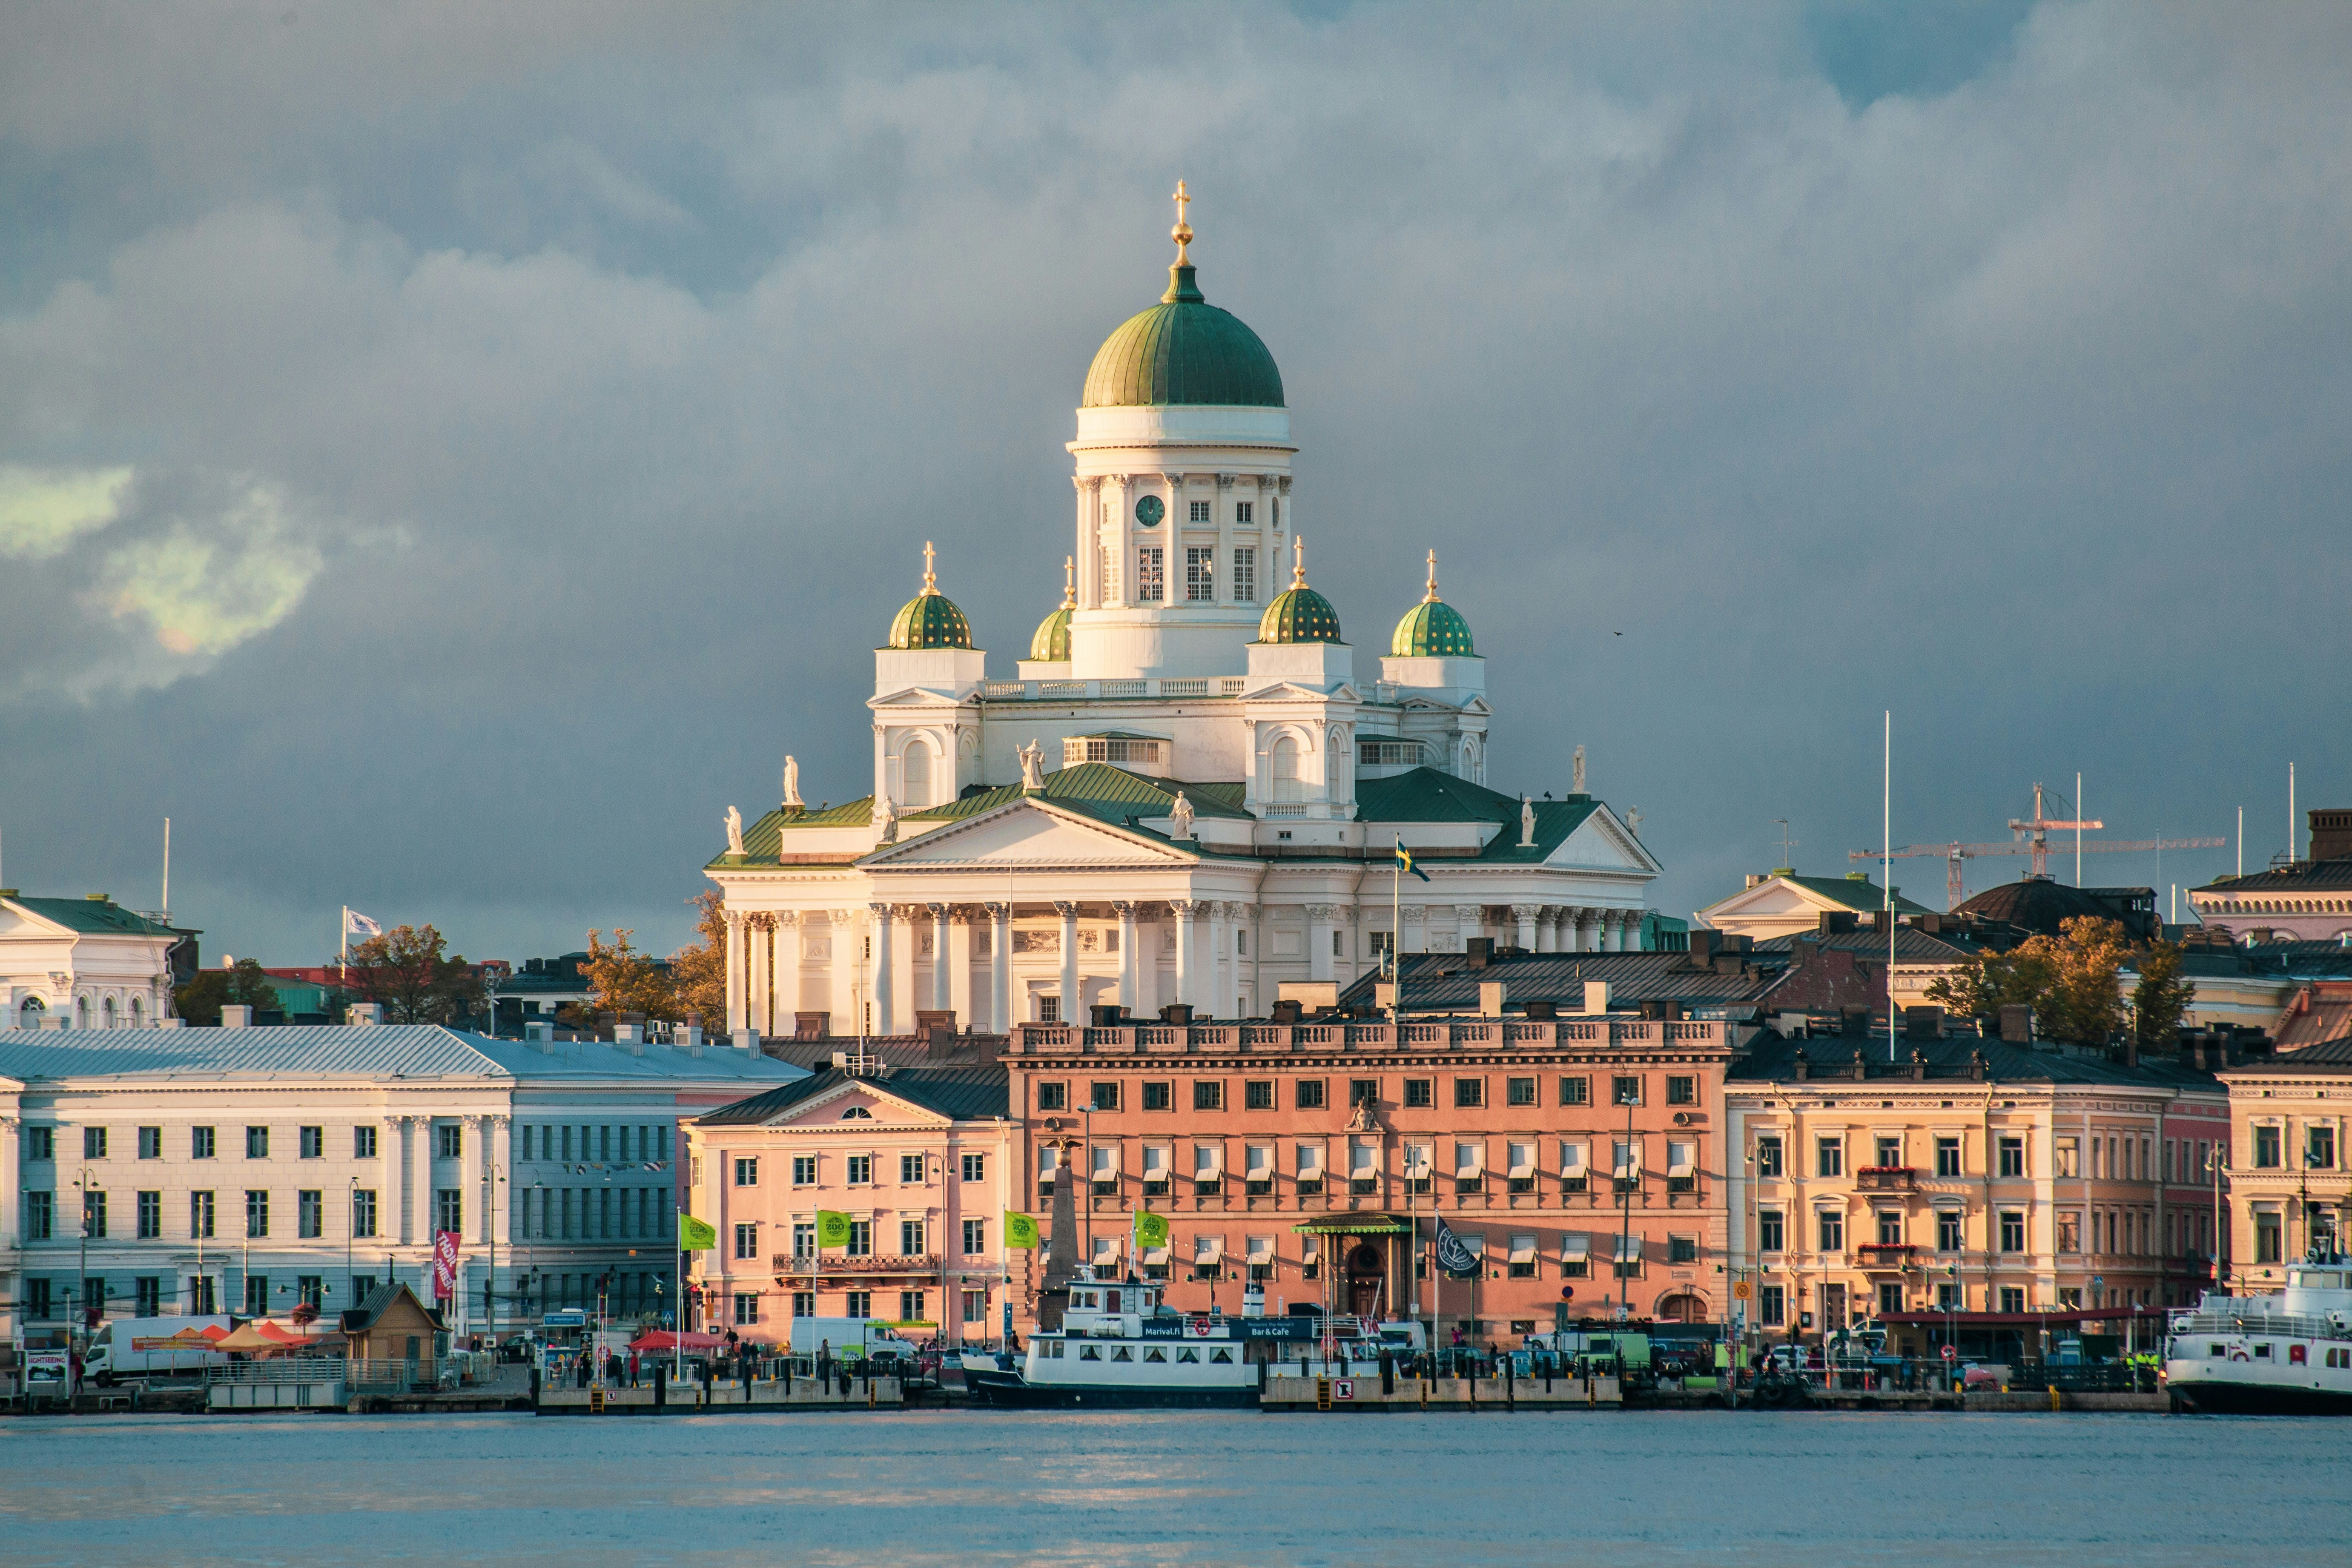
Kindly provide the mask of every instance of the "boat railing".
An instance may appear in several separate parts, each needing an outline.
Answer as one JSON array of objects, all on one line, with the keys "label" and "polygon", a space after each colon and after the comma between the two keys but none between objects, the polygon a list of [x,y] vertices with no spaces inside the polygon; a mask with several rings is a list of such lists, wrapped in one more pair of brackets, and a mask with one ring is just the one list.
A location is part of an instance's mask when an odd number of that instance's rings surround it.
[{"label": "boat railing", "polygon": [[2352,1325],[2340,1314],[2316,1315],[2253,1310],[2216,1311],[2203,1309],[2174,1313],[2169,1321],[2169,1331],[2176,1335],[2252,1335],[2313,1340],[2352,1341]]}]

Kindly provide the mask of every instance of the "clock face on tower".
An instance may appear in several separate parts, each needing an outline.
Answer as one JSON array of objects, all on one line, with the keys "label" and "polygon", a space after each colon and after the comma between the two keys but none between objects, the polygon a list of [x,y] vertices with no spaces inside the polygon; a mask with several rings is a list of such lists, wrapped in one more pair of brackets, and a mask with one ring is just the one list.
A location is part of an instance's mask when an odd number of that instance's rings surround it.
[{"label": "clock face on tower", "polygon": [[1141,526],[1148,528],[1158,526],[1164,514],[1164,504],[1158,496],[1146,494],[1136,502],[1135,516]]}]

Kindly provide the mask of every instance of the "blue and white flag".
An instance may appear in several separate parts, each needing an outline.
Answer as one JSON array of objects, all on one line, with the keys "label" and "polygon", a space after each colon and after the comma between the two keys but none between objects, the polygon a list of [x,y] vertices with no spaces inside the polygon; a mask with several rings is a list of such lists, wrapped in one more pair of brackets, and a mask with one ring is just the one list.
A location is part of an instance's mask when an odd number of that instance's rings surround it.
[{"label": "blue and white flag", "polygon": [[1437,1265],[1446,1277],[1457,1279],[1475,1278],[1479,1271],[1479,1259],[1440,1215],[1436,1220],[1435,1244],[1434,1247]]},{"label": "blue and white flag", "polygon": [[354,910],[346,907],[343,911],[344,928],[345,934],[371,937],[383,935],[383,929],[377,921]]}]

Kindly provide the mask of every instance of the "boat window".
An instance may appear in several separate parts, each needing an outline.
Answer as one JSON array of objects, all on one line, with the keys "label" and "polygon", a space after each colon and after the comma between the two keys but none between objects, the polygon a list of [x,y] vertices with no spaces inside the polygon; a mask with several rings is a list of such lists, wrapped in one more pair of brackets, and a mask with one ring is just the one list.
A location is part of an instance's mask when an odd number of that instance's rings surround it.
[{"label": "boat window", "polygon": [[2210,1346],[2209,1355],[2212,1359],[2226,1359],[2229,1350],[2225,1344],[2214,1343]]},{"label": "boat window", "polygon": [[1156,1347],[1148,1348],[1144,1359],[1146,1363],[1165,1363],[1167,1359],[1163,1351]]},{"label": "boat window", "polygon": [[2307,1364],[2307,1356],[2306,1346],[2300,1344],[2290,1345],[2289,1360],[2290,1364]]},{"label": "boat window", "polygon": [[1100,1348],[1092,1344],[1088,1344],[1082,1347],[1080,1357],[1081,1361],[1101,1361]]},{"label": "boat window", "polygon": [[1130,1347],[1123,1344],[1117,1347],[1110,1360],[1116,1363],[1129,1363],[1134,1360]]},{"label": "boat window", "polygon": [[1065,1345],[1060,1340],[1047,1341],[1045,1353],[1049,1359],[1062,1359],[1065,1355]]},{"label": "boat window", "polygon": [[2273,1358],[2273,1346],[2269,1343],[2261,1343],[2254,1346],[2254,1352],[2257,1358]]},{"label": "boat window", "polygon": [[1220,1348],[1214,1351],[1211,1359],[1213,1364],[1232,1364],[1233,1357],[1229,1350]]},{"label": "boat window", "polygon": [[1187,1347],[1181,1351],[1178,1359],[1179,1363],[1197,1363],[1200,1358],[1196,1350]]}]

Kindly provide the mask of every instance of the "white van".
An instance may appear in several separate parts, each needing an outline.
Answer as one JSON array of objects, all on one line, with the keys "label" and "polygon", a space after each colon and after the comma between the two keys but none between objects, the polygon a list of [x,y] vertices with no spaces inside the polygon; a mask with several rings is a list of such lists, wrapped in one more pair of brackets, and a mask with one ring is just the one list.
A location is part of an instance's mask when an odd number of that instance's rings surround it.
[{"label": "white van", "polygon": [[919,1354],[915,1345],[898,1336],[884,1321],[845,1317],[796,1317],[792,1319],[791,1349],[795,1355],[814,1355],[824,1346],[835,1360],[854,1363],[873,1357],[892,1356],[911,1363]]},{"label": "white van", "polygon": [[232,1323],[226,1316],[176,1316],[110,1320],[99,1328],[84,1352],[85,1381],[109,1386],[121,1380],[197,1374],[206,1366],[226,1364],[228,1356],[210,1348],[211,1342],[201,1337],[204,1330],[216,1327],[226,1334]]}]

